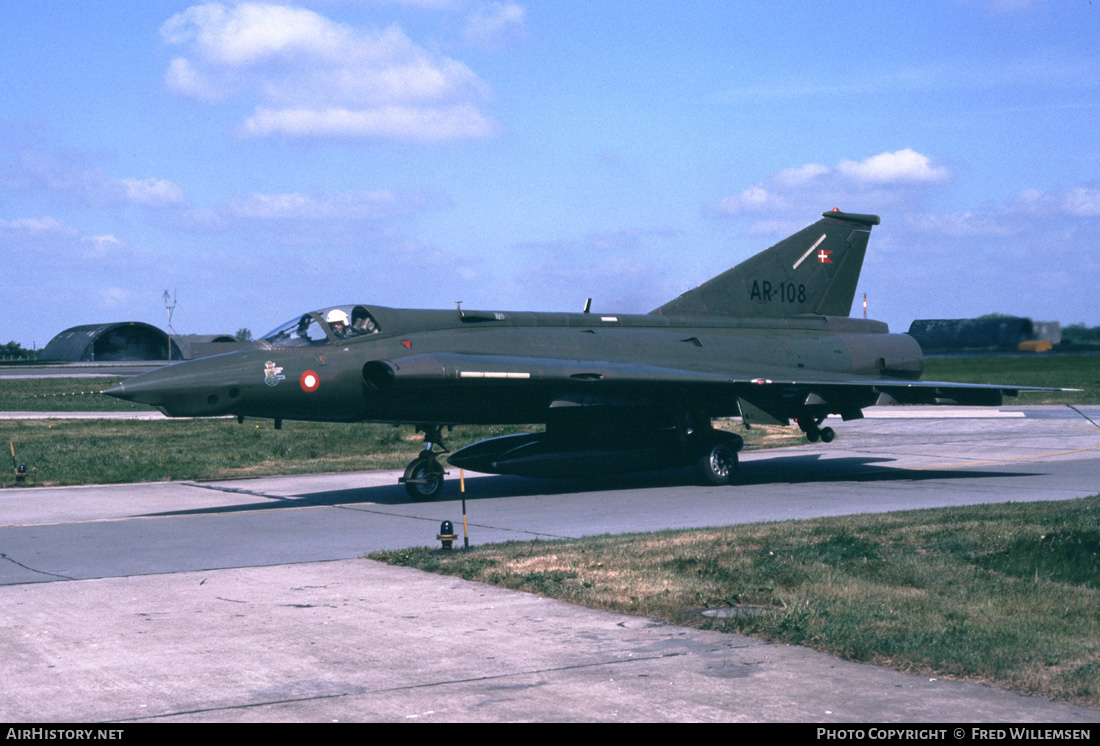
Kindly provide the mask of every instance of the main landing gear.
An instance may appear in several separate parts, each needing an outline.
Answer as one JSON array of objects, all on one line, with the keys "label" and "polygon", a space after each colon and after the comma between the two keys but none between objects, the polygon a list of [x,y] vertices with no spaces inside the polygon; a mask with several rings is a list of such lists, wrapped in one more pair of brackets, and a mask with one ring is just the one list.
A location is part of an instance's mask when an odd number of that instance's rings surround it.
[{"label": "main landing gear", "polygon": [[711,430],[699,435],[699,442],[696,446],[694,464],[696,473],[701,483],[707,486],[729,485],[734,480],[738,466],[738,452],[744,443],[738,436],[718,430]]},{"label": "main landing gear", "polygon": [[836,435],[835,431],[830,427],[820,428],[820,424],[825,420],[824,416],[819,418],[796,418],[796,422],[805,434],[808,440],[812,443],[816,442],[820,440],[825,443],[829,443],[833,441]]},{"label": "main landing gear", "polygon": [[703,484],[709,486],[717,486],[730,484],[736,472],[738,464],[738,454],[730,444],[724,441],[714,441],[704,446],[696,458],[695,466],[697,475]]},{"label": "main landing gear", "polygon": [[417,428],[425,433],[423,451],[407,466],[403,477],[399,478],[399,483],[403,483],[409,496],[414,499],[421,500],[435,499],[443,490],[445,471],[437,456],[449,452],[442,440],[442,427],[437,425],[426,425]]}]

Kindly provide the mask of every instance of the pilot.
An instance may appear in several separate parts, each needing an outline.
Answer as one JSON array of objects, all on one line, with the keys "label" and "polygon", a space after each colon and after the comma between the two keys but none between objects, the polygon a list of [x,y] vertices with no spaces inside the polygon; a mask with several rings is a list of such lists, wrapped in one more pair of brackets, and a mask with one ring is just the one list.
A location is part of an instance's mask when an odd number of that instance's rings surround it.
[{"label": "pilot", "polygon": [[356,335],[373,334],[378,331],[377,324],[366,309],[361,306],[356,306],[353,310],[351,316],[351,327],[352,333]]},{"label": "pilot", "polygon": [[332,309],[326,315],[325,319],[332,330],[335,336],[342,339],[350,336],[350,328],[349,317],[345,311],[338,309]]}]

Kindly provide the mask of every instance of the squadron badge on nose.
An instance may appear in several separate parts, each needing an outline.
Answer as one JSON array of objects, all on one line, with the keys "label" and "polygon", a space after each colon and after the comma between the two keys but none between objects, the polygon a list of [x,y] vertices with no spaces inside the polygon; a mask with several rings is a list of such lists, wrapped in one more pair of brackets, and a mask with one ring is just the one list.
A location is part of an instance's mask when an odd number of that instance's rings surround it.
[{"label": "squadron badge on nose", "polygon": [[283,368],[275,365],[275,363],[271,361],[267,361],[265,364],[264,382],[269,386],[276,386],[280,381],[285,380],[285,376],[281,375]]}]

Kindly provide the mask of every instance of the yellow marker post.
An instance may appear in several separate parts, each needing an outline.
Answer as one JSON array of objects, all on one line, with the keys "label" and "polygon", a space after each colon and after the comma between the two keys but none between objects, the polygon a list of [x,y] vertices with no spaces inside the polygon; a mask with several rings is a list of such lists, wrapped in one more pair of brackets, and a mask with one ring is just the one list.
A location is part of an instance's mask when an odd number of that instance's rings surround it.
[{"label": "yellow marker post", "polygon": [[20,468],[17,462],[14,450],[14,442],[10,440],[10,446],[12,458],[15,482],[16,487],[24,484],[25,478],[25,468]]},{"label": "yellow marker post", "polygon": [[463,526],[464,532],[464,549],[468,551],[469,545],[468,528],[467,524],[466,505],[464,494],[465,490],[464,475],[464,470],[460,469],[460,491],[463,496],[462,501]]}]

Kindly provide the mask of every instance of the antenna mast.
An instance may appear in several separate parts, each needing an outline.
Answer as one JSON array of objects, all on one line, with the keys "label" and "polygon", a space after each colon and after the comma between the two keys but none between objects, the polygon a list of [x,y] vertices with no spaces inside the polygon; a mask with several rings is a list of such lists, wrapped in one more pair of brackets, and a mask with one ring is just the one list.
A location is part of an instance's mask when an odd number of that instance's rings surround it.
[{"label": "antenna mast", "polygon": [[174,289],[171,297],[166,289],[165,290],[162,297],[168,314],[168,362],[170,363],[172,359],[172,338],[175,333],[172,324],[172,316],[177,304],[176,297],[176,292]]}]

